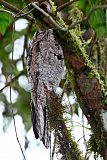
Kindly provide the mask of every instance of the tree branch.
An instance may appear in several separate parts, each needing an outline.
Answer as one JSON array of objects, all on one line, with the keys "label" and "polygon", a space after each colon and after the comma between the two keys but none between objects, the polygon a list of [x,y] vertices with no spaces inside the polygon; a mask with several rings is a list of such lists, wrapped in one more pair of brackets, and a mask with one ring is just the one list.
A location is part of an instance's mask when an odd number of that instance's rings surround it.
[{"label": "tree branch", "polygon": [[[14,6],[9,3],[4,1],[5,0],[0,0],[0,4],[4,6],[6,8],[17,14],[20,13],[24,14],[24,12]],[[26,19],[30,21],[34,21],[35,19],[32,17],[28,15],[25,15]]]},{"label": "tree branch", "polygon": [[55,94],[51,92],[50,94],[49,92],[50,97],[47,101],[48,105],[49,115],[49,120],[51,128],[53,128],[55,132],[56,140],[56,146],[59,152],[62,156],[62,159],[69,160],[83,160],[83,158],[77,144],[73,139],[71,133],[72,132],[68,130],[65,124],[65,121],[63,117],[63,106],[61,104],[60,98],[58,98]]},{"label": "tree branch", "polygon": [[22,71],[17,75],[9,82],[1,89],[0,88],[0,93],[2,93],[2,91],[7,87],[11,85],[9,84],[11,84],[15,81],[22,75],[25,73],[25,70]]},{"label": "tree branch", "polygon": [[27,15],[31,13],[36,9],[34,8],[32,8],[32,9],[27,12],[28,13],[22,13],[24,14],[21,13],[15,16],[15,18],[19,18],[24,17],[26,18]]},{"label": "tree branch", "polygon": [[0,8],[0,12],[8,13],[9,14],[13,17],[15,17],[15,14],[7,10],[1,9]]},{"label": "tree branch", "polygon": [[60,25],[56,23],[56,22],[49,14],[39,7],[36,3],[32,3],[33,8],[34,7],[47,18],[50,20],[55,27],[63,31],[67,31],[68,29],[60,26]]},{"label": "tree branch", "polygon": [[72,0],[74,1],[69,1],[65,3],[58,7],[56,11],[60,11],[59,12],[73,3],[79,0]]},{"label": "tree branch", "polygon": [[72,29],[77,25],[87,21],[90,17],[92,13],[96,11],[98,9],[106,9],[107,7],[107,5],[99,5],[101,6],[97,6],[91,9],[86,17],[83,18],[83,19],[73,23],[68,27],[68,29]]}]

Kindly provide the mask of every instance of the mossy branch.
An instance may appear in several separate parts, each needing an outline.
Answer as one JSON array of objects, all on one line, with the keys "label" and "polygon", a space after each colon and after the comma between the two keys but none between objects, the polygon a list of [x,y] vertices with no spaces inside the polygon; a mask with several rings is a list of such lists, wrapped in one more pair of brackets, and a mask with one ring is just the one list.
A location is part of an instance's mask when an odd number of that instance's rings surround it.
[{"label": "mossy branch", "polygon": [[67,129],[65,119],[63,117],[63,105],[62,107],[61,102],[59,98],[54,93],[50,93],[50,99],[48,101],[49,118],[49,120],[51,128],[53,128],[55,132],[55,135],[57,139],[57,144],[58,154],[59,152],[62,156],[62,159],[67,160],[83,160],[82,154],[81,153],[79,149],[78,150],[78,146],[71,134],[71,131]]}]

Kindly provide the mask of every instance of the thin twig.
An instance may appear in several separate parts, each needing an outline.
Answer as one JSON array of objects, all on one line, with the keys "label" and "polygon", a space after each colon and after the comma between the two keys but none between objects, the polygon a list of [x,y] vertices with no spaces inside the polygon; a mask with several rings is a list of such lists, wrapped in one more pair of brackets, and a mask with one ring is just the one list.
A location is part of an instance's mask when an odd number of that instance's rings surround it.
[{"label": "thin twig", "polygon": [[[97,51],[97,62],[98,70],[100,71],[101,60],[101,56],[102,54],[100,49],[100,45],[98,41],[96,41]],[[105,53],[106,53],[106,52],[105,51]]]},{"label": "thin twig", "polygon": [[[3,0],[0,0],[0,4],[4,6],[6,8],[17,14],[17,13],[21,13],[24,14],[24,12],[14,6]],[[36,20],[32,17],[28,15],[24,16],[30,21],[34,21]]]},{"label": "thin twig", "polygon": [[22,56],[23,68],[25,68],[25,59],[24,61],[25,57],[25,52],[27,48],[28,38],[27,32],[24,37],[24,43]]},{"label": "thin twig", "polygon": [[[11,94],[12,86],[11,88],[12,85],[10,80],[10,105],[12,113],[12,116],[14,124],[15,131],[16,137],[18,143],[23,156],[24,160],[26,160],[26,158],[24,154],[24,152],[20,143],[17,132],[16,126],[15,119],[13,111],[13,110],[12,106],[13,108],[12,103],[12,97],[11,99],[12,95],[12,92]],[[14,35],[15,27],[15,23],[13,23],[13,27],[12,38],[12,63],[13,61],[14,47]],[[12,81],[12,76],[14,68],[13,69],[13,65],[12,64],[11,78]],[[15,22],[15,21],[14,20],[14,22]]]},{"label": "thin twig", "polygon": [[85,17],[81,20],[77,20],[79,21],[72,23],[69,27],[68,25],[68,30],[75,28],[75,26],[82,23],[87,21],[88,19],[89,18]]},{"label": "thin twig", "polygon": [[[12,107],[12,97],[11,99],[12,95],[11,90],[12,90],[11,83],[10,86],[10,106],[12,114],[12,116],[14,124],[15,132],[17,141],[20,147],[24,160],[26,160],[26,158],[23,151],[22,147],[19,140],[17,132],[15,119]],[[12,75],[11,74],[11,76],[12,76]]]},{"label": "thin twig", "polygon": [[70,29],[72,29],[77,25],[87,21],[90,17],[92,13],[98,9],[106,9],[107,7],[107,5],[99,5],[101,6],[97,6],[91,9],[86,17],[83,18],[83,19],[73,23],[68,27],[68,31]]},{"label": "thin twig", "polygon": [[50,160],[52,160],[51,153],[52,148],[51,150],[52,145],[51,147],[52,144],[51,143],[52,138],[51,133],[51,129],[50,131]]},{"label": "thin twig", "polygon": [[59,12],[73,3],[79,0],[72,0],[74,1],[70,1],[65,3],[58,7],[56,11],[60,11]]},{"label": "thin twig", "polygon": [[27,5],[20,10],[21,11],[17,13],[16,16],[20,15],[21,13],[24,14],[22,12],[27,8],[29,8],[27,7],[31,5],[31,3],[28,3]]},{"label": "thin twig", "polygon": [[[77,142],[79,142],[84,136],[80,137],[82,138],[79,138]],[[85,134],[85,137],[87,135],[89,135],[87,134],[89,133]]]},{"label": "thin twig", "polygon": [[16,76],[12,79],[11,80],[11,81],[6,84],[1,90],[0,88],[0,93],[2,93],[5,88],[9,86],[11,85],[9,84],[11,84],[15,81],[22,75],[26,72],[24,70],[22,71]]},{"label": "thin twig", "polygon": [[14,18],[15,16],[15,14],[7,10],[1,9],[0,8],[0,12],[4,12],[9,14],[13,16]]},{"label": "thin twig", "polygon": [[86,150],[85,157],[87,157],[88,151],[88,147],[86,139],[85,131],[84,124],[84,115],[82,111],[82,120],[83,128],[82,126],[83,130],[83,137],[84,143]]},{"label": "thin twig", "polygon": [[36,3],[32,3],[32,7],[33,6],[41,13],[51,21],[54,26],[63,31],[67,31],[68,29],[64,27],[59,26],[56,22],[49,14],[39,7]]},{"label": "thin twig", "polygon": [[89,19],[90,15],[95,11],[98,9],[106,9],[107,7],[107,5],[98,5],[100,6],[96,6],[92,8],[88,14],[87,19]]},{"label": "thin twig", "polygon": [[25,34],[24,44],[23,49],[22,59],[23,63],[23,68],[25,68],[25,51],[27,50],[28,44],[28,35],[30,32],[32,28],[33,22],[32,22],[28,25],[27,32]]},{"label": "thin twig", "polygon": [[[74,126],[80,127],[84,127],[86,129],[91,130],[91,128],[84,126],[82,126],[84,125],[80,123],[75,121],[72,121],[74,123],[79,124]],[[71,118],[69,121],[69,118],[66,123],[68,122],[68,124],[70,120],[71,121]]]},{"label": "thin twig", "polygon": [[[26,160],[26,158],[23,150],[18,137],[16,125],[15,119],[13,111],[13,108],[12,110],[12,114],[14,125],[16,137],[18,143],[22,153],[24,160]],[[11,109],[12,107],[12,99],[11,101]],[[10,86],[10,88],[11,88],[11,87]],[[11,98],[11,95],[10,96]]]},{"label": "thin twig", "polygon": [[[30,3],[28,4],[24,7],[24,8],[19,11],[21,12],[18,12],[15,16],[16,19],[23,17],[25,17],[29,14],[33,12],[35,9],[36,8],[33,8],[27,12],[26,13],[22,12],[27,8],[29,8],[27,7],[31,5],[31,3]],[[39,4],[36,2],[35,2],[35,3]]]},{"label": "thin twig", "polygon": [[27,12],[28,13],[19,14],[15,16],[17,19],[22,17],[26,17],[28,14],[32,13],[35,9],[36,8],[32,8],[32,9]]}]

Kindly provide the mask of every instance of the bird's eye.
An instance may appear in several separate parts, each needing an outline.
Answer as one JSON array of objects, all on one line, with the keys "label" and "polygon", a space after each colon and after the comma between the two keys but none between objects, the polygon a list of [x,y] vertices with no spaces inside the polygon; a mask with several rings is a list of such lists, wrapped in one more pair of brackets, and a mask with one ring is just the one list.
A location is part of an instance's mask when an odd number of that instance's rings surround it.
[{"label": "bird's eye", "polygon": [[63,58],[61,54],[57,55],[58,60],[63,60]]}]

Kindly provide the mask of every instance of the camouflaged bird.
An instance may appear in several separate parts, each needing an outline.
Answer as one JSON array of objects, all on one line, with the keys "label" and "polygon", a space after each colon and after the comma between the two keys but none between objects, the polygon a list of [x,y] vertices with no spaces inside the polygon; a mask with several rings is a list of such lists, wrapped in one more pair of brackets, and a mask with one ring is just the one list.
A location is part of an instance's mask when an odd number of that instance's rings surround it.
[{"label": "camouflaged bird", "polygon": [[48,117],[47,100],[48,96],[47,92],[55,92],[59,84],[63,74],[64,70],[64,61],[63,52],[61,47],[58,43],[53,34],[53,29],[49,29],[45,31],[40,31],[36,33],[33,37],[28,49],[27,54],[27,64],[28,78],[30,85],[31,89],[32,109],[31,117],[33,126],[33,130],[36,138],[41,140],[47,149],[49,147],[49,143],[50,139],[48,128]]}]

